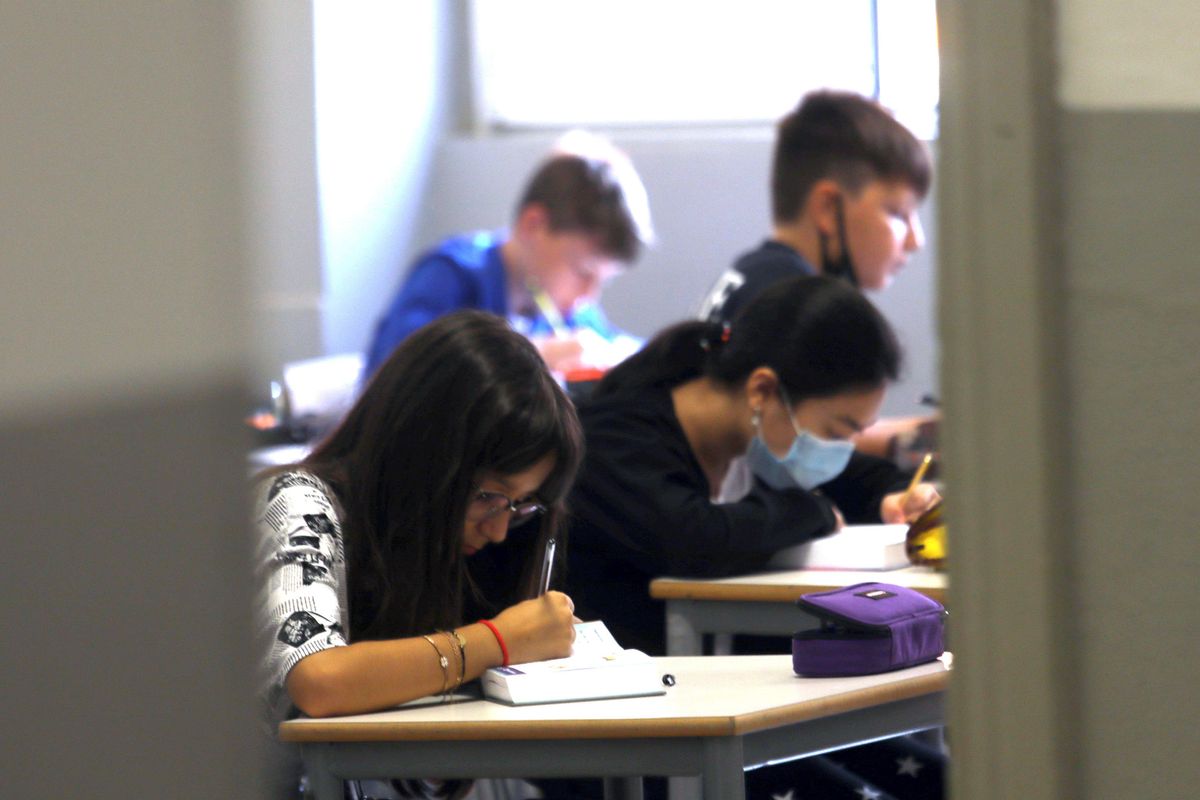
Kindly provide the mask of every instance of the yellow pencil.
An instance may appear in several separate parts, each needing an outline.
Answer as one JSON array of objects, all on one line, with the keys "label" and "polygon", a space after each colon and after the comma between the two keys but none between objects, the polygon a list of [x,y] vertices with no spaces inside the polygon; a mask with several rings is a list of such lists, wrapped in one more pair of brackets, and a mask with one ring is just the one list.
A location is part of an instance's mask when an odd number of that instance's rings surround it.
[{"label": "yellow pencil", "polygon": [[564,338],[570,336],[570,330],[557,307],[546,292],[540,288],[531,288],[530,290],[534,301],[542,315],[550,326],[554,334],[560,338]]},{"label": "yellow pencil", "polygon": [[923,478],[931,463],[933,456],[933,452],[927,452],[917,469],[907,488],[901,501],[902,509],[907,503],[911,494]]}]

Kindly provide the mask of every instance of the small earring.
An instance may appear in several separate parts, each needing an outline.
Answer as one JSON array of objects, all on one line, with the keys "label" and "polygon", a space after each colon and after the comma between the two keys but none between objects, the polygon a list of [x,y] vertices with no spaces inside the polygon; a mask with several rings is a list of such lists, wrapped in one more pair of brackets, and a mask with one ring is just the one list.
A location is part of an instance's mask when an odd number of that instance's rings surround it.
[{"label": "small earring", "polygon": [[752,423],[756,430],[761,426],[761,410],[755,407],[752,411]]}]

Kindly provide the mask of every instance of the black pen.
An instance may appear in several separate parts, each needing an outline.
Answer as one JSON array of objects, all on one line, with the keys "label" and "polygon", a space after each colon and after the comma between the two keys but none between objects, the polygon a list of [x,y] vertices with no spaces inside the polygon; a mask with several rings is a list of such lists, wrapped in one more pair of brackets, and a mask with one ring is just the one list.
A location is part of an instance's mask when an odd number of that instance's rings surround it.
[{"label": "black pen", "polygon": [[553,561],[556,547],[556,539],[551,538],[547,541],[544,560],[539,584],[540,586],[540,594],[544,594],[549,591],[552,572]]}]

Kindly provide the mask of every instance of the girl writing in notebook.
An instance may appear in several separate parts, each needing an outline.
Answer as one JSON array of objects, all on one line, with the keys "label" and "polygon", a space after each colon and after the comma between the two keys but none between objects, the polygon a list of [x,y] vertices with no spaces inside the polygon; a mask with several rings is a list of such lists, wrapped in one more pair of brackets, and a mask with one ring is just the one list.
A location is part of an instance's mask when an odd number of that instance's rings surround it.
[{"label": "girl writing in notebook", "polygon": [[448,693],[493,666],[568,656],[574,635],[572,600],[560,592],[538,593],[546,543],[561,528],[563,501],[581,458],[582,440],[576,413],[531,344],[495,315],[465,310],[441,318],[413,334],[386,361],[337,429],[300,463],[268,472],[258,481],[254,520],[259,534],[260,622],[266,669],[264,695],[274,723],[302,712],[313,717],[380,710],[423,696]]}]

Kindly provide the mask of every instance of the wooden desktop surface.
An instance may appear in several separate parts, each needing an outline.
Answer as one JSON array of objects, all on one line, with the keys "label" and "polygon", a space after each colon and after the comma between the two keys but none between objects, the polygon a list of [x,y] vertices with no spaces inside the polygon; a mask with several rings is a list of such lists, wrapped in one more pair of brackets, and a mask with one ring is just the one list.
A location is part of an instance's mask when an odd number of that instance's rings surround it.
[{"label": "wooden desktop surface", "polygon": [[718,579],[657,578],[650,583],[650,596],[662,600],[690,600],[792,603],[803,593],[829,590],[861,582],[879,582],[892,583],[908,587],[944,604],[947,585],[947,574],[925,567],[909,567],[901,570],[878,571],[822,570],[793,570],[761,573]]},{"label": "wooden desktop surface", "polygon": [[789,656],[721,656],[657,658],[662,671],[677,677],[665,695],[513,707],[479,699],[443,704],[425,704],[369,714],[321,719],[298,719],[281,723],[279,739],[289,742],[341,742],[581,739],[735,736],[946,691],[950,659],[949,653],[942,660],[902,671],[861,677],[809,679],[795,677]]}]

